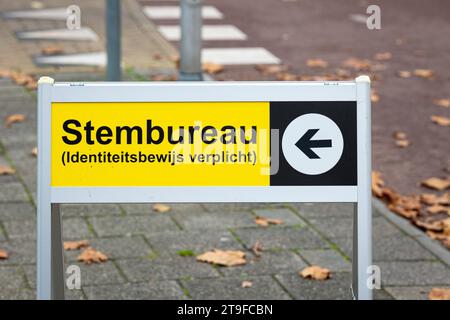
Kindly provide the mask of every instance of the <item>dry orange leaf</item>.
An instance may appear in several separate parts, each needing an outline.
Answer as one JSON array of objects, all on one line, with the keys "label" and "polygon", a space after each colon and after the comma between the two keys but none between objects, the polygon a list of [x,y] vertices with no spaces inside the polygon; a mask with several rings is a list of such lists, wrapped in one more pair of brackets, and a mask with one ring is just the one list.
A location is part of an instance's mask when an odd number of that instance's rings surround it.
[{"label": "dry orange leaf", "polygon": [[450,193],[445,193],[444,195],[438,196],[434,194],[422,194],[421,197],[421,201],[426,204],[429,205],[439,205],[437,204],[444,205],[450,205]]},{"label": "dry orange leaf", "polygon": [[418,77],[421,77],[426,79],[430,79],[434,78],[434,74],[432,70],[428,69],[417,69],[415,70],[414,71],[414,75]]},{"label": "dry orange leaf", "polygon": [[68,241],[64,242],[64,250],[69,250],[67,251],[74,250],[78,250],[82,248],[85,248],[89,246],[89,244],[88,240],[81,240],[79,241]]},{"label": "dry orange leaf", "polygon": [[54,45],[49,45],[51,46],[47,46],[42,49],[41,52],[44,55],[53,55],[60,54],[64,52],[64,50],[62,47]]},{"label": "dry orange leaf", "polygon": [[450,106],[450,99],[434,99],[433,102],[435,105],[442,107],[449,108]]},{"label": "dry orange leaf", "polygon": [[374,103],[375,103],[379,102],[380,98],[376,90],[374,89],[372,89],[371,92],[371,102]]},{"label": "dry orange leaf", "polygon": [[374,55],[374,59],[380,61],[387,61],[391,59],[392,58],[392,54],[389,52],[379,52],[381,53],[377,53]]},{"label": "dry orange leaf", "polygon": [[219,64],[206,62],[202,64],[202,70],[205,72],[212,74],[216,74],[221,72],[224,70],[224,66]]},{"label": "dry orange leaf", "polygon": [[328,62],[322,59],[308,59],[306,63],[307,66],[313,68],[324,68],[328,67]]},{"label": "dry orange leaf", "polygon": [[10,126],[11,128],[12,124],[19,122],[23,122],[25,119],[26,118],[25,115],[21,114],[14,114],[7,116],[5,119],[5,126],[9,128]]},{"label": "dry orange leaf", "polygon": [[450,238],[450,236],[448,236],[442,233],[433,231],[427,231],[426,233],[431,239],[436,240],[444,240],[448,238]]},{"label": "dry orange leaf", "polygon": [[429,300],[450,300],[450,289],[444,288],[433,288],[430,292],[428,296]]},{"label": "dry orange leaf", "polygon": [[0,260],[8,259],[9,255],[8,255],[7,251],[0,249]]},{"label": "dry orange leaf", "polygon": [[382,197],[383,195],[383,190],[382,190],[385,184],[381,177],[381,173],[377,171],[372,171],[372,191],[374,195],[378,197]]},{"label": "dry orange leaf", "polygon": [[370,65],[370,61],[365,59],[361,59],[355,58],[352,57],[345,60],[343,63],[344,66],[353,68],[354,69],[359,71],[364,70],[369,70],[371,66]]},{"label": "dry orange leaf", "polygon": [[108,260],[107,256],[101,252],[96,250],[91,247],[87,247],[77,258],[77,260],[85,263],[86,264],[96,263],[100,263],[104,262]]},{"label": "dry orange leaf", "polygon": [[330,278],[331,277],[331,273],[329,269],[323,268],[319,266],[311,266],[302,270],[299,274],[301,277],[309,279],[318,280],[325,280]]},{"label": "dry orange leaf", "polygon": [[270,225],[279,225],[283,223],[283,221],[279,219],[274,219],[257,216],[255,219],[255,223],[260,226],[265,227],[266,227]]},{"label": "dry orange leaf", "polygon": [[34,147],[31,151],[31,155],[35,156],[36,158],[38,154],[38,150],[37,147]]},{"label": "dry orange leaf", "polygon": [[426,211],[431,214],[445,213],[449,213],[450,215],[450,208],[440,205],[439,205],[436,204],[429,207],[428,207]]},{"label": "dry orange leaf", "polygon": [[157,212],[162,213],[169,212],[171,209],[171,207],[167,205],[163,204],[154,204],[152,207],[153,210]]},{"label": "dry orange leaf", "polygon": [[11,71],[7,70],[0,70],[0,78],[9,78],[11,75]]},{"label": "dry orange leaf", "polygon": [[282,81],[295,81],[297,80],[297,76],[295,74],[284,72],[280,73],[278,73],[276,77],[277,77],[277,80]]},{"label": "dry orange leaf", "polygon": [[250,281],[243,281],[241,285],[243,289],[244,288],[249,288],[253,286],[253,283]]},{"label": "dry orange leaf", "polygon": [[403,70],[399,71],[398,71],[397,75],[401,78],[409,78],[413,75],[412,74],[410,71]]},{"label": "dry orange leaf", "polygon": [[443,231],[444,227],[443,226],[443,222],[438,220],[433,220],[435,221],[429,220],[424,220],[414,219],[413,222],[415,225],[426,230],[439,232],[442,231]]},{"label": "dry orange leaf", "polygon": [[5,166],[0,164],[0,175],[11,175],[15,173],[16,171],[16,170],[8,166]]},{"label": "dry orange leaf", "polygon": [[450,118],[448,118],[441,116],[432,115],[430,120],[438,125],[443,126],[450,126]]},{"label": "dry orange leaf", "polygon": [[407,140],[396,140],[395,144],[396,144],[397,147],[401,148],[405,148],[409,146],[410,144],[411,143]]},{"label": "dry orange leaf", "polygon": [[160,74],[156,75],[153,75],[150,77],[152,81],[176,81],[177,79],[177,75],[173,74]]},{"label": "dry orange leaf", "polygon": [[211,251],[209,251],[197,256],[197,261],[204,262],[216,265],[229,267],[233,266],[237,266],[246,264],[245,253],[241,251],[225,250],[214,249]]},{"label": "dry orange leaf", "polygon": [[256,68],[258,71],[265,75],[277,74],[280,73],[288,71],[288,67],[283,65],[257,65]]},{"label": "dry orange leaf", "polygon": [[450,187],[450,179],[446,178],[447,179],[435,178],[437,177],[432,177],[421,182],[422,185],[426,187],[440,191],[442,191]]}]

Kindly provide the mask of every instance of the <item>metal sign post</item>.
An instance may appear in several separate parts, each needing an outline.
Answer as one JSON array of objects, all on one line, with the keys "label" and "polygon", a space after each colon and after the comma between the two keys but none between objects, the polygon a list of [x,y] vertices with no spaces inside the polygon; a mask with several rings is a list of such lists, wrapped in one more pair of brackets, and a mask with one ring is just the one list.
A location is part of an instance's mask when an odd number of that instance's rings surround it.
[{"label": "metal sign post", "polygon": [[37,278],[39,299],[64,299],[63,260],[59,204],[75,203],[234,202],[344,202],[355,203],[353,239],[353,291],[356,299],[372,299],[372,291],[368,281],[372,258],[371,227],[371,156],[370,79],[363,75],[352,82],[180,82],[173,84],[155,82],[121,83],[55,83],[48,77],[40,78],[38,88],[38,251]]},{"label": "metal sign post", "polygon": [[179,80],[184,81],[201,81],[203,76],[202,73],[201,54],[202,40],[201,32],[202,28],[202,0],[180,0],[181,13],[180,26],[181,31],[180,54],[180,65]]},{"label": "metal sign post", "polygon": [[106,0],[106,31],[107,53],[107,81],[121,81],[121,19],[120,0]]}]

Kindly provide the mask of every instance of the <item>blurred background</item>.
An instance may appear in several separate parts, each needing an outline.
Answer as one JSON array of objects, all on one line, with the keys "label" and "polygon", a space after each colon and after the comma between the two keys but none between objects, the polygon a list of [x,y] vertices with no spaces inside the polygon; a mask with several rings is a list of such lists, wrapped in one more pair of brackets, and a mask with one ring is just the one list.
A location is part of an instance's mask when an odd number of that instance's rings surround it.
[{"label": "blurred background", "polygon": [[[0,258],[0,278],[5,277],[9,289],[0,288],[0,298],[33,298],[34,251],[35,227],[34,217],[36,148],[35,123],[36,80],[41,76],[51,76],[57,81],[313,81],[351,81],[363,73],[372,79],[373,188],[375,212],[374,234],[375,258],[387,269],[386,288],[379,298],[428,298],[434,287],[442,288],[436,295],[449,297],[450,233],[450,44],[447,36],[450,32],[450,2],[443,0],[226,0],[183,0],[181,5],[179,0],[125,0],[121,1],[53,0],[32,1],[19,0],[0,2],[0,114],[4,121],[0,130],[0,250],[6,258]],[[126,242],[132,242],[138,257],[151,255],[168,249],[157,244],[164,238],[169,248],[176,241],[166,234],[149,241],[147,234],[155,232],[153,225],[141,230],[147,215],[159,212],[153,207],[99,206],[95,209],[75,207],[67,208],[67,217],[73,224],[65,233],[70,241],[91,238],[105,251],[111,250],[112,260],[94,274],[104,274],[103,279],[92,275],[88,288],[75,294],[75,298],[109,298],[107,292],[130,292],[118,298],[160,297],[154,292],[166,292],[169,298],[202,298],[203,279],[219,277],[216,289],[237,281],[234,298],[241,298],[241,280],[226,280],[229,272],[209,270],[199,274],[194,257],[187,258],[194,267],[193,275],[167,275],[164,255],[157,263],[166,282],[156,279],[160,289],[143,285],[141,281],[147,281],[148,268],[126,259],[137,259],[116,251]],[[309,247],[303,241],[287,247],[288,258],[272,258],[276,261],[292,261],[294,274],[300,266],[315,264],[318,255],[322,264],[330,263],[341,274],[347,274],[350,260],[351,208],[340,205],[305,205],[286,206],[174,205],[166,208],[168,218],[150,217],[174,232],[196,232],[200,225],[211,225],[211,214],[243,212],[253,218],[264,214],[282,220],[287,228],[312,225],[313,232],[326,240],[326,244]],[[345,295],[309,295],[304,291],[314,285],[290,279],[282,269],[263,273],[262,266],[254,275],[264,274],[262,282],[273,294],[268,298],[346,298],[347,288],[334,283]],[[206,243],[226,233],[241,248],[251,251],[255,241],[282,239],[287,234],[261,235],[259,231],[247,240],[239,237],[240,228],[254,227],[229,214],[230,220],[222,226],[211,226],[212,238],[205,239]],[[116,289],[134,282],[140,283],[128,291]],[[319,218],[333,212],[334,223]],[[342,234],[333,234],[335,225],[342,225]],[[246,291],[242,297],[262,298],[255,292],[253,296]],[[117,243],[112,249],[107,237],[113,237]],[[173,245],[175,255],[186,248]],[[202,279],[189,285],[187,277]],[[128,223],[123,228],[113,229],[124,220]],[[397,231],[384,234],[394,224]],[[201,244],[196,252],[210,248]]]}]

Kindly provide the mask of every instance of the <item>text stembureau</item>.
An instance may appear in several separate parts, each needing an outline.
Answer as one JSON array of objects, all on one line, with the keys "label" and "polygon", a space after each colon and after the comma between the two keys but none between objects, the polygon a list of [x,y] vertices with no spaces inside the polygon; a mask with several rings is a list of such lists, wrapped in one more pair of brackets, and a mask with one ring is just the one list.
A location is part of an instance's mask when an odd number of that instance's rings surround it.
[{"label": "text stembureau", "polygon": [[[62,141],[68,145],[76,145],[83,142],[89,145],[98,144],[102,145],[115,144],[159,145],[166,139],[170,145],[180,145],[202,143],[209,145],[216,143],[227,145],[235,145],[239,143],[245,145],[256,144],[257,138],[257,126],[252,126],[248,129],[244,126],[236,127],[229,125],[222,126],[218,129],[210,125],[202,126],[198,125],[188,126],[180,126],[176,129],[172,126],[168,126],[166,131],[160,126],[153,124],[151,119],[147,119],[144,126],[135,125],[131,126],[124,125],[113,128],[104,125],[95,127],[90,120],[83,125],[77,119],[68,119],[63,123],[62,127],[66,135],[62,136]],[[164,153],[151,153],[140,151],[136,153],[125,152],[115,153],[104,151],[87,154],[78,152],[64,151],[61,158],[63,165],[71,163],[166,163],[173,165],[183,163],[208,163],[214,165],[221,163],[249,163],[255,166],[257,159],[255,151],[240,151],[236,152],[224,151],[213,153],[190,153],[186,156],[182,153],[171,151]]]},{"label": "text stembureau", "polygon": [[177,315],[198,315],[207,318],[213,313],[223,315],[273,315],[273,306],[264,304],[224,304],[219,307],[221,308],[215,308],[208,306],[190,306],[186,304],[177,308]]}]

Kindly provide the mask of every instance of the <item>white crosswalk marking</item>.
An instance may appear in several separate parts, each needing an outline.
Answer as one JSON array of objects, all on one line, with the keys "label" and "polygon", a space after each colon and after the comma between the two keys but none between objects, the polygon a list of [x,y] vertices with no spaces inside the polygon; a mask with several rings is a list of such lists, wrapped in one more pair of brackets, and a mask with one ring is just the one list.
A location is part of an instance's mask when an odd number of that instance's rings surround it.
[{"label": "white crosswalk marking", "polygon": [[203,62],[208,62],[226,65],[238,65],[261,64],[280,64],[280,59],[275,56],[264,48],[257,47],[255,48],[247,48],[243,47],[241,48],[206,48],[202,50],[202,58]]},{"label": "white crosswalk marking", "polygon": [[65,55],[41,56],[35,58],[35,63],[39,65],[64,66],[92,66],[105,67],[107,59],[105,52],[94,52],[92,53],[69,54]]},{"label": "white crosswalk marking", "polygon": [[[232,25],[204,25],[202,28],[202,40],[209,41],[232,40],[246,40],[247,36],[238,28]],[[178,25],[174,26],[158,26],[158,29],[165,38],[170,41],[180,41],[181,37],[180,27]]]},{"label": "white crosswalk marking", "polygon": [[28,10],[9,11],[1,13],[1,17],[9,19],[35,19],[58,20],[66,20],[67,14],[66,8],[52,8],[50,9]]},{"label": "white crosswalk marking", "polygon": [[77,41],[98,41],[98,36],[92,29],[88,27],[81,27],[83,28],[73,30],[65,29],[43,30],[25,31],[17,32],[16,35],[18,39],[23,40],[54,40]]},{"label": "white crosswalk marking", "polygon": [[[179,6],[147,6],[143,8],[143,13],[151,19],[179,19],[181,15],[181,10]],[[218,9],[212,6],[202,6],[202,15],[203,19],[222,19],[223,15]]]}]

